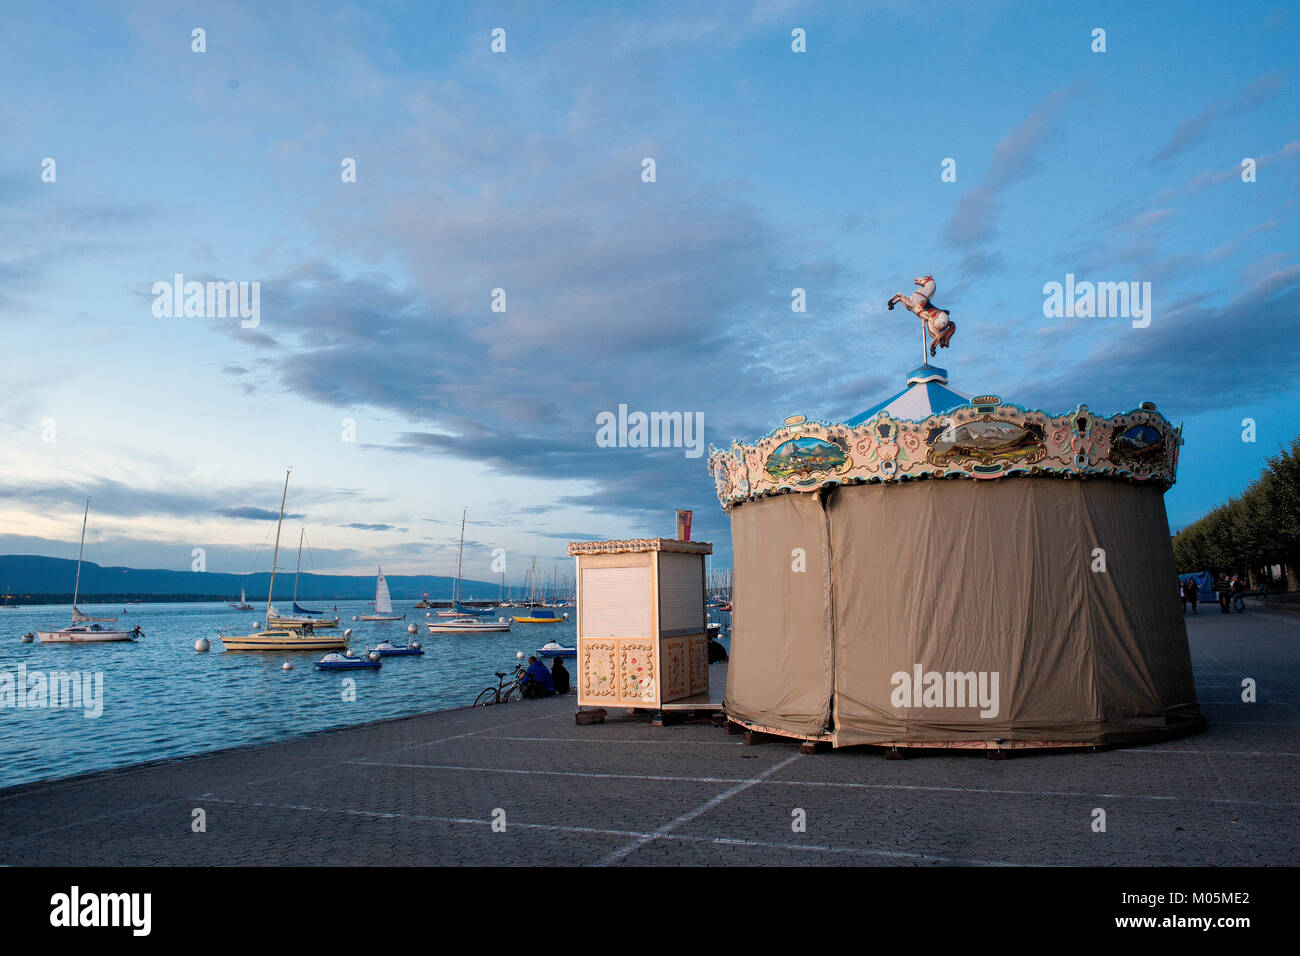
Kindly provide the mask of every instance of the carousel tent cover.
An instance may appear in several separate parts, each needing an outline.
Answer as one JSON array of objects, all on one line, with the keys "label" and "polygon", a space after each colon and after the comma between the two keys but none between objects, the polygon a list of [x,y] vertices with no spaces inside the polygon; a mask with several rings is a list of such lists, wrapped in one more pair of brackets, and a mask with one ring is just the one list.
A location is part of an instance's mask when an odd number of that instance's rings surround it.
[{"label": "carousel tent cover", "polygon": [[[755,729],[848,745],[1033,746],[1135,742],[1174,735],[1201,727],[1162,493],[1174,478],[1180,434],[1150,405],[1104,419],[1083,406],[1057,417],[982,396],[949,405],[945,376],[919,382],[914,371],[904,392],[842,426],[794,417],[755,444],[714,451],[710,460],[719,498],[732,517],[735,624],[726,698],[727,715]],[[901,414],[922,401],[929,404],[914,418]]]}]

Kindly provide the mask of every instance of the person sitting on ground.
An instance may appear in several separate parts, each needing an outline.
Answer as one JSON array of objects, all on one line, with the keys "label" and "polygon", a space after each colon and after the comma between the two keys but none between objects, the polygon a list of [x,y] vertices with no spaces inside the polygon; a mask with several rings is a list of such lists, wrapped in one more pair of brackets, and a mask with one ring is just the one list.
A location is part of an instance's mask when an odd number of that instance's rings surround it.
[{"label": "person sitting on ground", "polygon": [[542,663],[534,656],[530,656],[524,680],[520,688],[524,697],[537,698],[547,696],[554,692],[554,685],[550,673]]},{"label": "person sitting on ground", "polygon": [[563,695],[568,693],[570,688],[570,676],[567,670],[563,665],[561,658],[556,657],[553,662],[551,673],[554,688],[554,692],[558,695]]}]

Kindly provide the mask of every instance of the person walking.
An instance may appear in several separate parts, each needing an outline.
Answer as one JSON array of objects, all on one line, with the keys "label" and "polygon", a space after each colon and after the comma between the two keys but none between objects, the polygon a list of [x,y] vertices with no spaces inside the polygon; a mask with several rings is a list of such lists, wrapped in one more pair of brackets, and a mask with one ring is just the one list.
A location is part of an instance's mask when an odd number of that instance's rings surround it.
[{"label": "person walking", "polygon": [[1193,615],[1198,613],[1198,600],[1199,594],[1197,580],[1193,577],[1185,581],[1185,593],[1190,603]]},{"label": "person walking", "polygon": [[1227,579],[1224,575],[1220,574],[1216,578],[1213,589],[1216,594],[1222,615],[1230,613],[1229,609],[1230,585]]},{"label": "person walking", "polygon": [[1181,580],[1179,582],[1179,590],[1180,598],[1184,615],[1187,613],[1188,603],[1187,583]]},{"label": "person walking", "polygon": [[1237,613],[1244,613],[1245,608],[1244,601],[1245,586],[1241,581],[1239,576],[1234,574],[1230,582],[1232,606]]}]

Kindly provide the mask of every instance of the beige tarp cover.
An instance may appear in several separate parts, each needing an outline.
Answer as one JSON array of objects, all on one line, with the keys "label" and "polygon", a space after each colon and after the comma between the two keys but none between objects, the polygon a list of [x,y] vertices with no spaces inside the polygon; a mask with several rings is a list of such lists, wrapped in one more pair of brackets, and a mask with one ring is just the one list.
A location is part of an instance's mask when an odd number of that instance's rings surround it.
[{"label": "beige tarp cover", "polygon": [[[1073,743],[1129,742],[1168,736],[1201,726],[1161,488],[1102,479],[1083,482],[1044,478],[1013,478],[987,482],[960,479],[843,487],[819,494],[787,495],[744,503],[732,511],[735,626],[726,698],[728,712],[746,723],[803,736],[832,732],[837,745],[892,742],[1026,741]],[[796,547],[806,551],[806,570],[792,570]]]}]

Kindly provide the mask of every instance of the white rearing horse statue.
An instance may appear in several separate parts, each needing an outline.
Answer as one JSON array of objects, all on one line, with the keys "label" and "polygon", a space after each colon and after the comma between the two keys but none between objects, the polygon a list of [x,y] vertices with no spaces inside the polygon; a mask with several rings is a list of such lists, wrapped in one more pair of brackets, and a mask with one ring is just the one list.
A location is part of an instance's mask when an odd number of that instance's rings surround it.
[{"label": "white rearing horse statue", "polygon": [[956,328],[947,311],[930,305],[930,298],[934,293],[936,286],[932,275],[914,278],[914,283],[919,289],[909,297],[900,292],[895,294],[888,302],[888,307],[891,311],[897,303],[901,303],[921,319],[930,337],[929,355],[934,356],[938,347],[947,348]]}]

